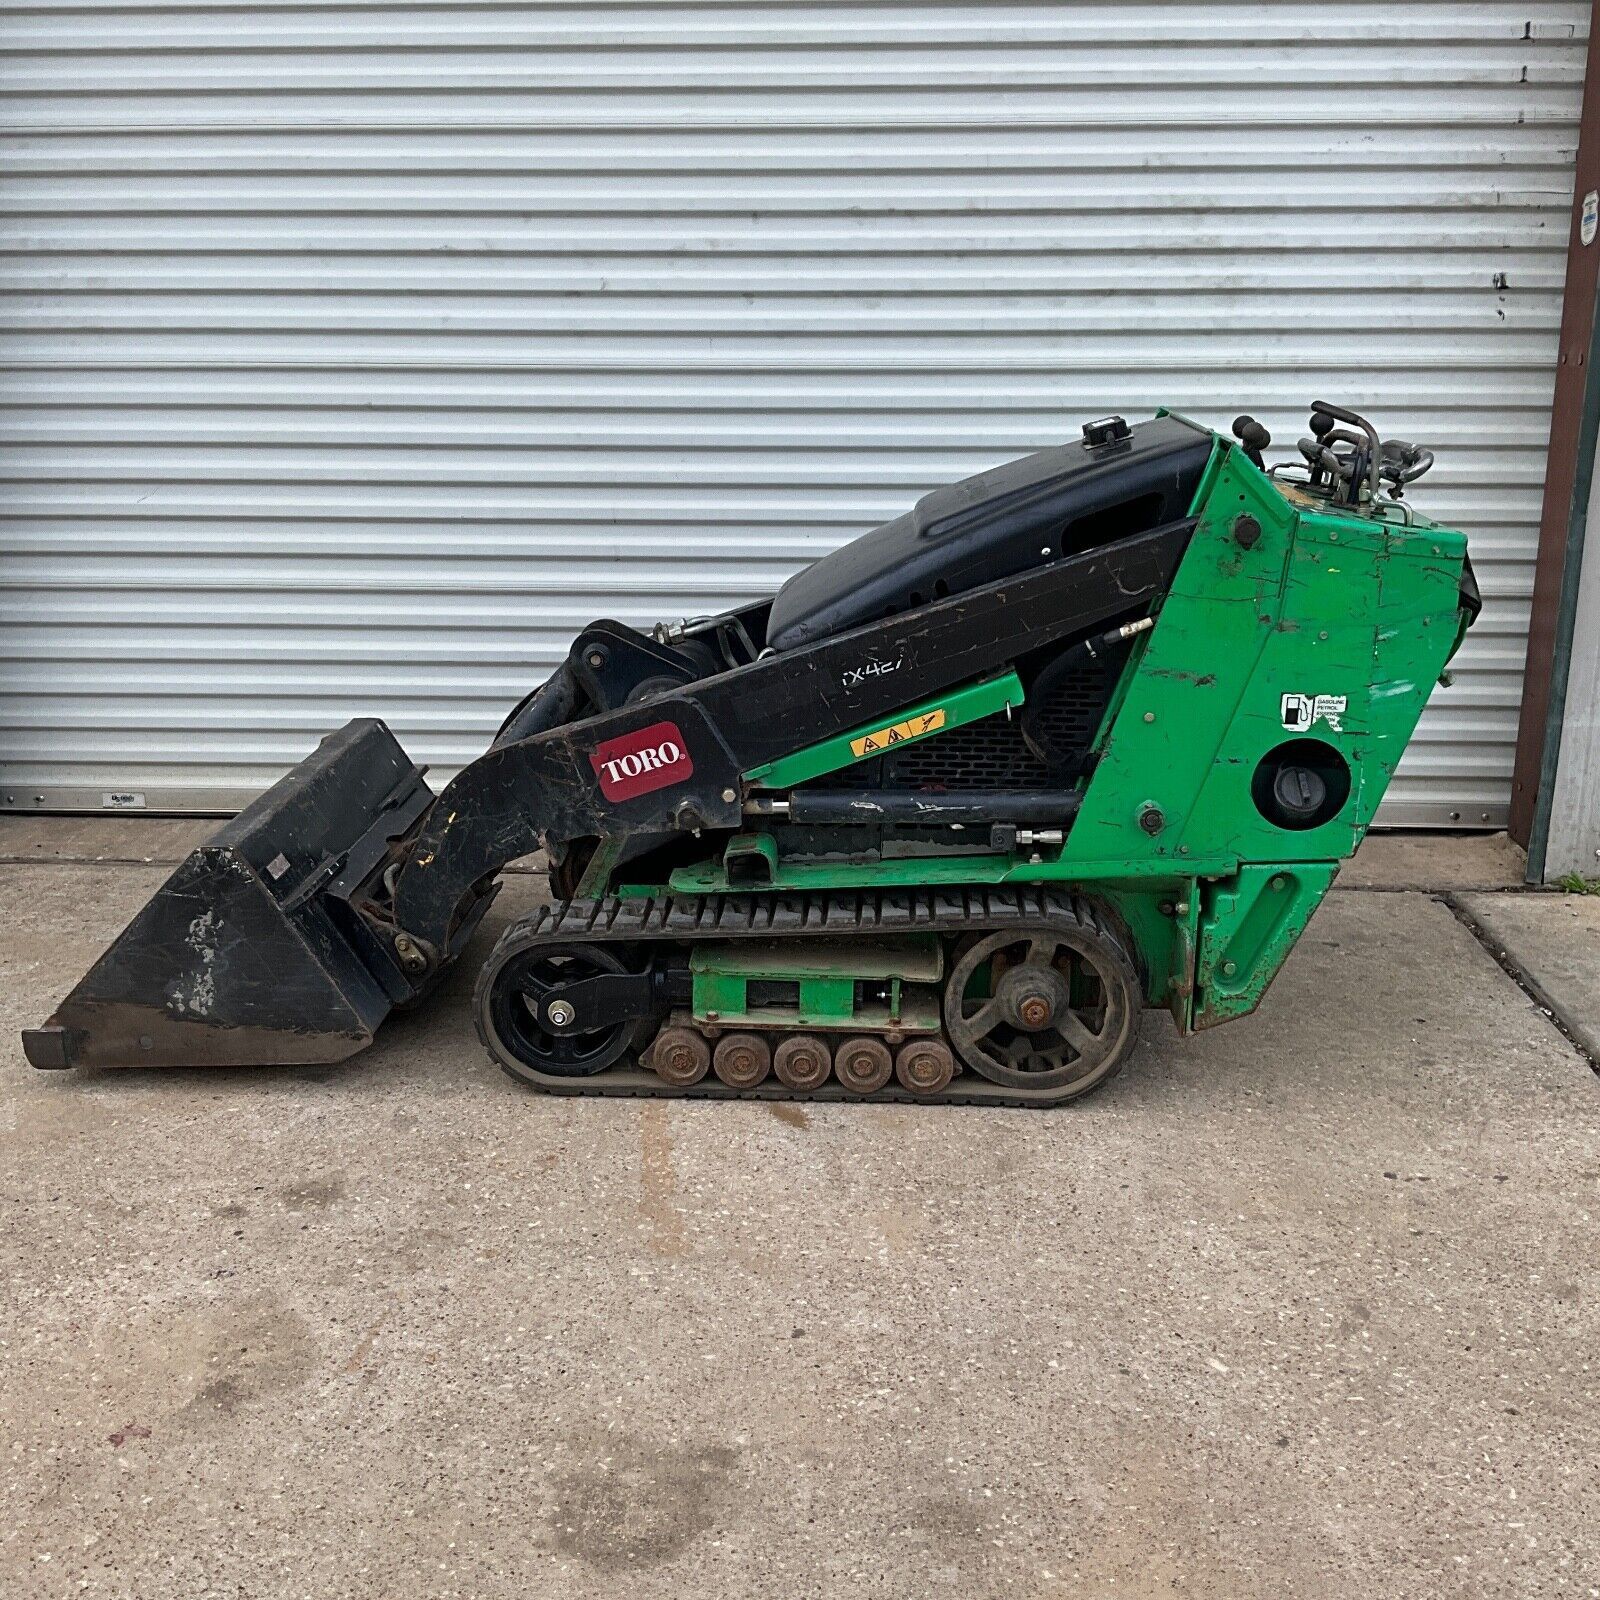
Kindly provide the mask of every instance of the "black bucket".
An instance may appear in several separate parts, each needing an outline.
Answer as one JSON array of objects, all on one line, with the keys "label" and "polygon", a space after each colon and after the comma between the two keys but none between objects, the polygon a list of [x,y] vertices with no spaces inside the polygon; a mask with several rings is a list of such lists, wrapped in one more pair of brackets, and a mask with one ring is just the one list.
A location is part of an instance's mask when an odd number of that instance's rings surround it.
[{"label": "black bucket", "polygon": [[424,779],[381,720],[353,720],[183,862],[41,1028],[23,1032],[24,1051],[34,1067],[284,1065],[336,1062],[366,1047],[394,1004],[416,998],[417,991],[357,905],[382,894],[382,878],[399,841],[414,829],[434,799]]}]

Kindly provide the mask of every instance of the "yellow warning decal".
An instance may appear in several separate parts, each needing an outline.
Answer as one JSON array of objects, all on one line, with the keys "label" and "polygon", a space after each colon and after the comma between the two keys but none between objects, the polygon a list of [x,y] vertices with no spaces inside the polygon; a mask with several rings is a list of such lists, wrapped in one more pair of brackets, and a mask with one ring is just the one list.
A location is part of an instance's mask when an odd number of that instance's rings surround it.
[{"label": "yellow warning decal", "polygon": [[946,712],[942,707],[851,740],[850,744],[854,757],[858,759],[880,754],[901,743],[933,733],[943,728],[946,722]]}]

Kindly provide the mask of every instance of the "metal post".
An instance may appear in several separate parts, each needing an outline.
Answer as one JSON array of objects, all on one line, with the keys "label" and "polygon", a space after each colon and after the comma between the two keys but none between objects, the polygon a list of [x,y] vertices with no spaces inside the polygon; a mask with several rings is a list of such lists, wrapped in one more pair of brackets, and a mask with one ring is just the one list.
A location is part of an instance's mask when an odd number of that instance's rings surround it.
[{"label": "metal post", "polygon": [[1554,755],[1547,739],[1554,676],[1559,666],[1564,681],[1566,661],[1558,661],[1558,635],[1562,632],[1563,596],[1575,592],[1568,574],[1568,553],[1575,534],[1581,540],[1593,462],[1594,432],[1584,421],[1589,410],[1597,291],[1600,287],[1600,243],[1591,232],[1586,244],[1583,218],[1588,195],[1600,193],[1600,2],[1591,6],[1585,88],[1580,124],[1557,373],[1510,808],[1510,835],[1529,850],[1529,876],[1537,879],[1543,840],[1534,836],[1542,805],[1547,816]]},{"label": "metal post", "polygon": [[1530,873],[1549,883],[1574,874],[1586,879],[1600,878],[1600,496],[1591,492],[1578,549],[1569,553],[1568,567],[1573,576],[1571,601],[1562,635],[1566,665],[1559,717],[1554,699],[1547,743],[1553,752],[1552,773],[1538,809],[1530,849]]}]

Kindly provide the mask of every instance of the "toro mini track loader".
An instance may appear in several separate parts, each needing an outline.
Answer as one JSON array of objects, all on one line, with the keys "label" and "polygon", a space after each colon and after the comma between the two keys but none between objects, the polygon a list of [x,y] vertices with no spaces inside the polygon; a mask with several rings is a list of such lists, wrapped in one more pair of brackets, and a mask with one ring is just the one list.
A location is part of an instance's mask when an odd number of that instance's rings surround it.
[{"label": "toro mini track loader", "polygon": [[477,1030],[495,1061],[526,1084],[552,1092],[845,1097],[1045,1105],[1081,1095],[1112,1076],[1129,1053],[1142,1007],[1166,1007],[1185,1033],[1253,1011],[1374,812],[1434,684],[1480,609],[1463,535],[1417,516],[1401,496],[1433,459],[1339,407],[1317,403],[1294,465],[1265,468],[1266,430],[1242,416],[1228,439],[1172,413],[1133,426],[1109,416],[1066,443],[928,495],[911,511],[797,573],[771,599],[645,634],[611,620],[584,628],[560,669],[513,710],[489,749],[435,796],[380,720],[354,720],[188,859],[24,1047],[36,1067],[333,1062],[365,1047],[391,1008],[421,1000],[474,934],[507,862],[544,847],[555,901],[507,928],[482,968],[475,999]]}]

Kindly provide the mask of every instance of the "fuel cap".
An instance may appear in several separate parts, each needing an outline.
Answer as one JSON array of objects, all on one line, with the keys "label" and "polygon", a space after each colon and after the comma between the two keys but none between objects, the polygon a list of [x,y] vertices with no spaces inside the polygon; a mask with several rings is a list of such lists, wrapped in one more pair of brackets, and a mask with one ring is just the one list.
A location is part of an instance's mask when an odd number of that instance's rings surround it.
[{"label": "fuel cap", "polygon": [[1295,823],[1305,823],[1316,817],[1327,799],[1327,785],[1321,775],[1311,768],[1300,765],[1289,765],[1280,769],[1273,781],[1273,795],[1283,814]]}]

